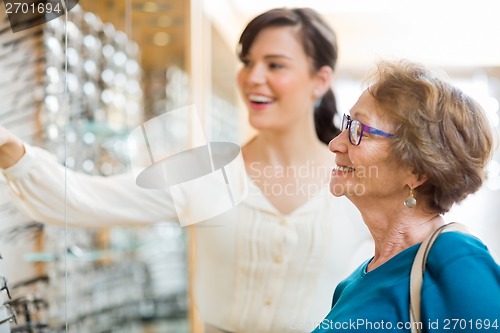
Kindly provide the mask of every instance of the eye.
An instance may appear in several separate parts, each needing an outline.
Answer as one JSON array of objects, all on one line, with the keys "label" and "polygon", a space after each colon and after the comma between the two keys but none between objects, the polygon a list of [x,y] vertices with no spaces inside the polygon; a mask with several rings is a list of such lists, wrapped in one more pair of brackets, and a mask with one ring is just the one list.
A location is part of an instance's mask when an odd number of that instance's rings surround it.
[{"label": "eye", "polygon": [[355,137],[359,137],[361,134],[362,130],[360,122],[356,120],[352,120],[351,123],[351,128],[350,126],[351,131],[351,135],[352,135]]},{"label": "eye", "polygon": [[242,60],[241,58],[241,61],[244,67],[251,67],[253,63],[252,62],[251,60],[247,58],[243,58]]},{"label": "eye", "polygon": [[279,69],[284,67],[285,66],[281,64],[276,62],[270,62],[272,63],[268,63],[270,64],[268,65],[270,69]]}]

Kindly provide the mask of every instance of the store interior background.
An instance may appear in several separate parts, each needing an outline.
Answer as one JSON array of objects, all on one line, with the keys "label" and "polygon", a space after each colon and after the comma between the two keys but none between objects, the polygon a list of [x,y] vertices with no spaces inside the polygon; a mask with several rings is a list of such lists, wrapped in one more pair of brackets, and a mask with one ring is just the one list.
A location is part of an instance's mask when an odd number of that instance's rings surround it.
[{"label": "store interior background", "polygon": [[[496,0],[459,1],[445,0],[355,0],[262,1],[234,0],[81,0],[66,18],[17,33],[5,28],[7,23],[2,4],[2,29],[0,33],[0,67],[4,77],[0,82],[0,94],[5,105],[0,112],[0,123],[31,143],[45,147],[71,168],[90,174],[109,176],[129,169],[129,159],[126,143],[127,134],[148,119],[187,105],[196,105],[208,141],[230,141],[241,145],[253,134],[246,124],[246,113],[235,87],[235,78],[239,65],[236,55],[237,40],[245,24],[256,14],[274,7],[310,6],[320,11],[330,22],[338,36],[340,51],[334,86],[341,112],[348,111],[361,92],[363,75],[381,57],[404,57],[443,69],[453,80],[482,104],[498,134],[500,87],[500,20],[496,17],[500,6]],[[18,323],[2,323],[20,332],[46,332],[100,332],[201,332],[189,305],[190,253],[189,230],[170,222],[141,227],[89,228],[43,225],[24,216],[9,202],[6,184],[0,185],[0,276],[4,277],[12,299],[2,290],[0,300],[17,310]],[[500,216],[496,209],[500,202],[500,157],[497,152],[489,167],[489,179],[483,188],[445,216],[447,220],[465,222],[500,258]],[[201,133],[190,133],[192,118],[181,118],[172,131],[191,138]],[[0,321],[8,316],[5,306],[0,306]]]}]

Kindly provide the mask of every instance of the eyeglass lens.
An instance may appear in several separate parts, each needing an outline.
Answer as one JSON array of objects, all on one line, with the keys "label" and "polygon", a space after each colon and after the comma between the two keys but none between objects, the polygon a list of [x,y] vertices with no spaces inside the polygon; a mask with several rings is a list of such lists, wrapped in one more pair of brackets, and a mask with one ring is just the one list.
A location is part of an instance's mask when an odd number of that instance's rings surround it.
[{"label": "eyeglass lens", "polygon": [[356,120],[351,120],[350,125],[350,130],[349,130],[351,142],[354,145],[358,145],[360,142],[361,137],[362,133],[362,127],[360,122]]},{"label": "eyeglass lens", "polygon": [[356,120],[350,118],[350,116],[344,114],[341,126],[342,130],[348,129],[349,139],[350,143],[354,145],[359,145],[362,134],[362,126],[360,122]]}]

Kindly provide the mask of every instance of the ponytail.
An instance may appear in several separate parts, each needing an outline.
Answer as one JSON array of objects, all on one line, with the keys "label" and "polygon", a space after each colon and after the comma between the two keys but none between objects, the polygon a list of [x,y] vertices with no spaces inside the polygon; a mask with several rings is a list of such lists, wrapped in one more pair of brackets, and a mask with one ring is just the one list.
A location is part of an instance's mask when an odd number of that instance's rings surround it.
[{"label": "ponytail", "polygon": [[340,133],[340,129],[335,126],[334,121],[334,117],[338,112],[337,110],[336,99],[332,89],[329,89],[323,96],[315,108],[314,113],[314,119],[316,131],[318,137],[323,143],[327,144],[335,137]]}]

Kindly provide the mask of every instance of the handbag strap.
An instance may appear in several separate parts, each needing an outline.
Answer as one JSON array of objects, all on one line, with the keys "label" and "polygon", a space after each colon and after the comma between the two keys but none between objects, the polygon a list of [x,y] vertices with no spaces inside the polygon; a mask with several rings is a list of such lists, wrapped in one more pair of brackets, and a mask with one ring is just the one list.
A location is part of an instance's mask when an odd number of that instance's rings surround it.
[{"label": "handbag strap", "polygon": [[414,259],[410,275],[410,310],[411,332],[414,333],[420,333],[421,331],[421,306],[421,290],[426,263],[429,252],[434,242],[442,232],[456,231],[468,234],[471,234],[463,224],[452,222],[453,223],[445,224],[436,230],[425,240],[421,244]]}]

